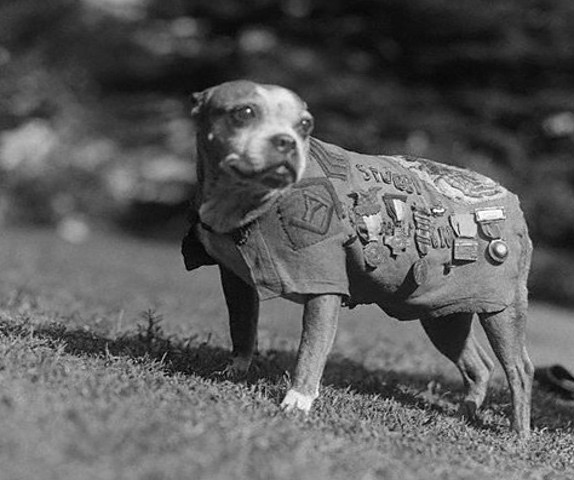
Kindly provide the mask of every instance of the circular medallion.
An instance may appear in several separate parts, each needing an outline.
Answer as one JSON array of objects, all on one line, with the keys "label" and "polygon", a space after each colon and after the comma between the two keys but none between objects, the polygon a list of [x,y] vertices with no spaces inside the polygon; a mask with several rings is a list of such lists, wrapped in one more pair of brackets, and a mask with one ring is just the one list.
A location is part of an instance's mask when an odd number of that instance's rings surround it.
[{"label": "circular medallion", "polygon": [[363,252],[366,265],[374,269],[378,267],[383,261],[383,257],[379,242],[375,241],[370,241],[364,248]]},{"label": "circular medallion", "polygon": [[508,246],[504,240],[500,239],[497,239],[490,242],[488,246],[488,252],[491,259],[495,262],[499,264],[503,263],[506,259],[509,253]]}]

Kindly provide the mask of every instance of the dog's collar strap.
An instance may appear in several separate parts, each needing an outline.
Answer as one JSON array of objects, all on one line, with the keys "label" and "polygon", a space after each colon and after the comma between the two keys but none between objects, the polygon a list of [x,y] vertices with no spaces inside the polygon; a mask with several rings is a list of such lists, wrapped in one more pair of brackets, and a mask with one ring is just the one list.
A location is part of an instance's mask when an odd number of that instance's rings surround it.
[{"label": "dog's collar strap", "polygon": [[199,223],[201,227],[205,230],[209,232],[214,232],[214,230],[211,226],[204,222],[200,220]]}]

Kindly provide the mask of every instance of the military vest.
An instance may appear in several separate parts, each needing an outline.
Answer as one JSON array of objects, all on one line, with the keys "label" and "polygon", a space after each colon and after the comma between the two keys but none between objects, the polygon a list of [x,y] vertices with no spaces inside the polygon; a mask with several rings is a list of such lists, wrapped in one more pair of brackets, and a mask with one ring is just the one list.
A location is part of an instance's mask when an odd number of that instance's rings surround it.
[{"label": "military vest", "polygon": [[494,312],[502,310],[512,303],[515,293],[513,289],[519,270],[519,259],[527,237],[526,225],[516,196],[492,180],[477,173],[419,158],[362,155],[311,138],[307,167],[304,178],[286,190],[266,213],[250,224],[229,234],[217,234],[198,221],[184,242],[183,252],[188,270],[206,262],[198,260],[197,238],[209,255],[256,288],[261,300],[281,296],[298,301],[308,294],[340,294],[348,305],[375,303],[390,315],[402,320],[426,317],[436,317],[458,312]]}]

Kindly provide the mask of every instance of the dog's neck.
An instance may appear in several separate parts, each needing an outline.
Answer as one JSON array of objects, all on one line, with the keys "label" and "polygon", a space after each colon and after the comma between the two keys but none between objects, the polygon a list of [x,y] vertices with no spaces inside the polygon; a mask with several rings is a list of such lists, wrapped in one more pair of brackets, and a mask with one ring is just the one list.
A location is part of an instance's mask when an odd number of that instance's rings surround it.
[{"label": "dog's neck", "polygon": [[220,233],[228,233],[252,222],[268,211],[281,193],[278,189],[261,192],[252,192],[243,185],[224,182],[216,182],[208,188],[202,187],[202,196],[199,214],[200,220],[214,231]]},{"label": "dog's neck", "polygon": [[283,191],[278,189],[254,189],[252,184],[240,181],[223,172],[217,168],[210,168],[207,162],[207,152],[201,143],[198,143],[198,180],[201,191],[199,202],[199,217],[202,223],[206,225],[214,231],[220,233],[228,233],[246,225],[258,218],[269,210]]}]

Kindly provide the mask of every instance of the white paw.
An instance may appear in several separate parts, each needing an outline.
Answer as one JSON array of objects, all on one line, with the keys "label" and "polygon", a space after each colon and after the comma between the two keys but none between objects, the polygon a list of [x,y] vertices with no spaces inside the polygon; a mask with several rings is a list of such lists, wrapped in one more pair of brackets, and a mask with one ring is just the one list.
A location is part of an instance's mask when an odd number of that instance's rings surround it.
[{"label": "white paw", "polygon": [[296,410],[302,411],[307,414],[310,410],[313,402],[316,396],[306,395],[300,393],[290,388],[287,392],[280,406],[281,409],[287,412],[291,411]]}]

